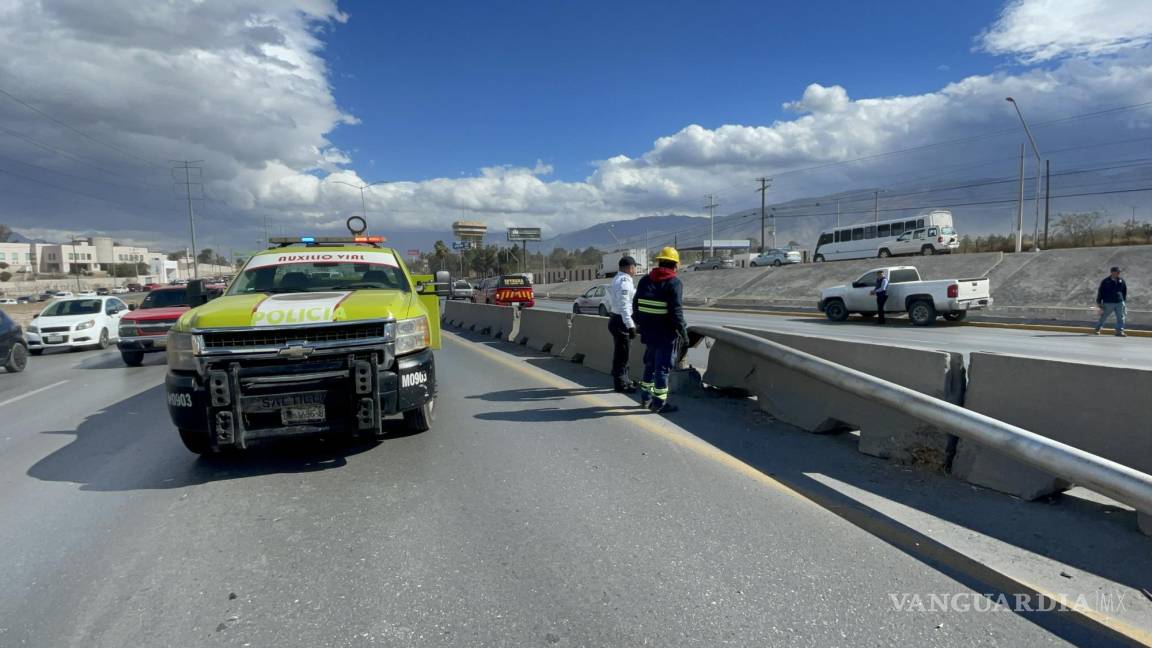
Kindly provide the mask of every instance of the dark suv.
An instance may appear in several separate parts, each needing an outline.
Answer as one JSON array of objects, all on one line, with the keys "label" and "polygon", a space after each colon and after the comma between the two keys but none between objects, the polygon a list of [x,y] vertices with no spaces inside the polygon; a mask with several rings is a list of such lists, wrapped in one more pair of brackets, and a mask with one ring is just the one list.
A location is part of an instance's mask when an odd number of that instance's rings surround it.
[{"label": "dark suv", "polygon": [[0,357],[6,370],[11,373],[21,372],[26,368],[29,354],[22,327],[14,321],[4,312],[0,310]]}]

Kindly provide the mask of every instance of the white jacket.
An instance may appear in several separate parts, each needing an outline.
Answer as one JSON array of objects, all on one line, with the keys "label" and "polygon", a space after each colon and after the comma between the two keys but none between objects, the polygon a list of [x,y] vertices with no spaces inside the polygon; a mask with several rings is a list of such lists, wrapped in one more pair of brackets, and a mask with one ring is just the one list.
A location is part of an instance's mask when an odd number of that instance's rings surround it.
[{"label": "white jacket", "polygon": [[614,314],[620,315],[626,328],[635,328],[632,316],[632,301],[635,290],[632,277],[624,272],[617,272],[608,288],[609,302],[609,311]]}]

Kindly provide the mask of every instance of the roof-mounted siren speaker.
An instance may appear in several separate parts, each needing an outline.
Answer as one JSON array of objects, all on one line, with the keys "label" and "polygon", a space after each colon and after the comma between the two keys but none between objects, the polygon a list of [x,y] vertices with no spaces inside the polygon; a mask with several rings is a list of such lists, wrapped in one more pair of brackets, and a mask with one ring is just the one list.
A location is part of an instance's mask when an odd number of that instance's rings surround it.
[{"label": "roof-mounted siren speaker", "polygon": [[363,235],[367,229],[367,225],[365,219],[360,216],[350,216],[346,222],[346,226],[350,233],[355,237]]}]

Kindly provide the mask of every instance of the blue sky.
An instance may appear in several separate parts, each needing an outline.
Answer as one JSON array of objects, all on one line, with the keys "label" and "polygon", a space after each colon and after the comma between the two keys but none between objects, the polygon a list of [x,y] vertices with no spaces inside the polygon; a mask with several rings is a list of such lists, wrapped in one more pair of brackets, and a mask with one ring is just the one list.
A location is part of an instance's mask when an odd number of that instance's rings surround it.
[{"label": "blue sky", "polygon": [[1005,62],[973,50],[974,40],[998,15],[1002,2],[921,0],[822,3],[690,2],[381,2],[354,0],[339,4],[350,20],[332,27],[325,51],[336,101],[363,122],[337,129],[330,139],[351,155],[365,180],[448,178],[474,174],[480,167],[504,165],[532,166],[538,158],[554,167],[554,179],[582,180],[592,172],[591,162],[618,154],[639,155],[656,139],[694,123],[710,129],[725,124],[763,124],[796,117],[781,104],[799,98],[808,84],[843,85],[855,96],[909,95],[933,91],[950,81],[991,70]]}]

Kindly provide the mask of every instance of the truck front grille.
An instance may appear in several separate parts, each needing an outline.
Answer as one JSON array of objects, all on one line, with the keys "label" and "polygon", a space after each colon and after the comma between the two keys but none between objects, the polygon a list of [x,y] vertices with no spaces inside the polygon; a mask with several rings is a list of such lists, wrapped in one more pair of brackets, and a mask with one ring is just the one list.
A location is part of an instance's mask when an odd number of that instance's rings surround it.
[{"label": "truck front grille", "polygon": [[252,329],[229,331],[207,331],[203,333],[203,345],[205,349],[239,349],[259,347],[277,347],[297,342],[310,343],[325,343],[358,342],[377,340],[385,341],[387,322],[363,322],[361,323],[335,324],[328,326],[316,326],[289,328]]}]

